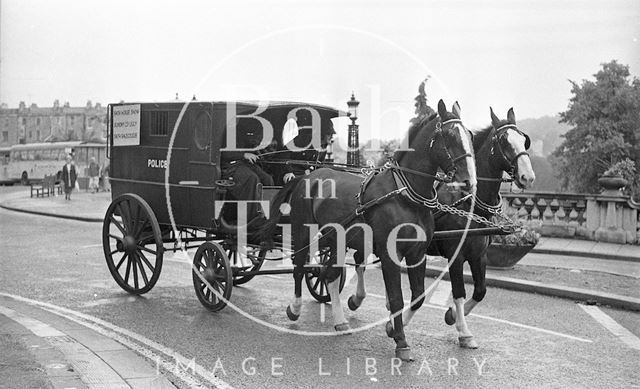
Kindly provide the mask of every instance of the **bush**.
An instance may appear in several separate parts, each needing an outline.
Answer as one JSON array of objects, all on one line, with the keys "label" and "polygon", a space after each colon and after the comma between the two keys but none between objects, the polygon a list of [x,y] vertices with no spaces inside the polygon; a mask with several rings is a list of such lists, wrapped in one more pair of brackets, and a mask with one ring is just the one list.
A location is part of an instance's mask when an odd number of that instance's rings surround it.
[{"label": "bush", "polygon": [[603,174],[603,176],[619,176],[629,181],[633,181],[636,171],[635,166],[635,162],[625,157],[625,159],[614,164],[606,170]]},{"label": "bush", "polygon": [[520,231],[512,234],[506,235],[496,235],[492,236],[492,243],[500,244],[504,245],[523,246],[535,246],[538,242],[540,238],[540,234],[534,231],[524,229]]}]

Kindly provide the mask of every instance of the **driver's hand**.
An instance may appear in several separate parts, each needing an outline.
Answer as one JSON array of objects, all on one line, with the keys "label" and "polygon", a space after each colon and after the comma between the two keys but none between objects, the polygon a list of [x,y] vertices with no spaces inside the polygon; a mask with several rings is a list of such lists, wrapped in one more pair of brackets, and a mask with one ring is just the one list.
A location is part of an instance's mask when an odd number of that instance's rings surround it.
[{"label": "driver's hand", "polygon": [[283,178],[283,182],[286,184],[287,183],[293,179],[295,178],[295,176],[294,174],[289,172],[290,173],[286,173]]},{"label": "driver's hand", "polygon": [[259,157],[255,154],[251,153],[244,153],[243,158],[248,161],[252,164],[253,164],[257,161]]}]

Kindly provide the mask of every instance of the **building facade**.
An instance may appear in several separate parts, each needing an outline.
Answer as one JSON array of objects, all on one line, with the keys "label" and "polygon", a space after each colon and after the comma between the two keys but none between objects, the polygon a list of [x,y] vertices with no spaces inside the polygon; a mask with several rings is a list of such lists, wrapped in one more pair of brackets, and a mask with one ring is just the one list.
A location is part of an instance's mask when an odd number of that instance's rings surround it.
[{"label": "building facade", "polygon": [[85,107],[71,107],[68,102],[61,106],[57,99],[51,107],[38,107],[35,103],[28,107],[21,101],[18,108],[8,108],[5,103],[0,106],[0,147],[7,147],[16,144],[33,143],[51,141],[67,141],[71,140],[96,141],[106,139],[106,123],[107,109],[99,103],[93,105],[89,100]]}]

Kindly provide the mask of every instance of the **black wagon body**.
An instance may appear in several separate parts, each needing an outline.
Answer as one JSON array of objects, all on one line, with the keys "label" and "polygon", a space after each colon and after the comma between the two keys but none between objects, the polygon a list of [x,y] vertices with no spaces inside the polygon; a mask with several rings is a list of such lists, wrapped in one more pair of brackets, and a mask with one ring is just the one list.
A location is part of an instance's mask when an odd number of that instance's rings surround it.
[{"label": "black wagon body", "polygon": [[[238,248],[234,229],[230,229],[216,210],[216,202],[224,200],[230,181],[223,174],[221,155],[235,127],[236,144],[248,125],[253,129],[252,134],[265,144],[270,141],[265,125],[272,128],[273,140],[281,150],[283,143],[283,129],[299,109],[314,110],[316,118],[320,120],[322,131],[328,130],[328,122],[347,113],[328,106],[295,102],[244,102],[192,101],[187,103],[175,101],[159,103],[117,103],[108,106],[108,149],[112,202],[105,216],[103,227],[103,248],[109,270],[118,284],[129,293],[140,294],[150,291],[157,281],[161,270],[164,252],[197,248],[193,261],[192,271],[196,293],[201,303],[211,310],[224,308],[231,294],[231,286],[246,282],[258,274],[276,271],[260,270],[267,251],[255,244]],[[318,301],[329,301],[325,285],[320,281],[317,266],[309,271],[307,284]],[[318,253],[319,264],[328,257],[328,253]]]}]

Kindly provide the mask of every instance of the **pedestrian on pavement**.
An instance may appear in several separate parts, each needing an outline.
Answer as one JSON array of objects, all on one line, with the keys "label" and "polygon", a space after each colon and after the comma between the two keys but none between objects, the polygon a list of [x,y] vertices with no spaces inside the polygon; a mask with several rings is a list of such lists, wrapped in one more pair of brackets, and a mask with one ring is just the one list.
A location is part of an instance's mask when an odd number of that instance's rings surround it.
[{"label": "pedestrian on pavement", "polygon": [[107,161],[107,163],[103,168],[101,172],[102,178],[102,182],[103,190],[106,192],[110,192],[110,183],[109,179],[110,173],[110,166]]},{"label": "pedestrian on pavement", "polygon": [[89,190],[93,193],[99,192],[99,187],[98,185],[99,181],[100,167],[97,163],[94,157],[91,157],[90,162],[88,169],[89,181]]},{"label": "pedestrian on pavement", "polygon": [[76,184],[77,175],[75,165],[72,157],[70,153],[66,158],[66,163],[63,167],[62,172],[62,180],[64,184],[65,200],[71,200],[71,194]]}]

